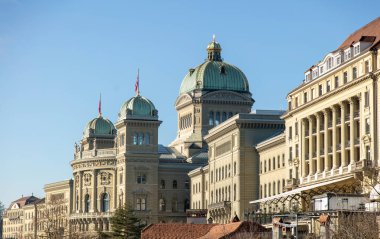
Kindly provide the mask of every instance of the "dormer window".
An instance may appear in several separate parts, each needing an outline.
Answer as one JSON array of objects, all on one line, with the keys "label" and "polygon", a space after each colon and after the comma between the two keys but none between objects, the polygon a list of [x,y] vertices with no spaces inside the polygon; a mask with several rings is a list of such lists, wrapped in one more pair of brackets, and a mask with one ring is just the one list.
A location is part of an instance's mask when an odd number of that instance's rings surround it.
[{"label": "dormer window", "polygon": [[345,61],[349,60],[351,57],[351,49],[349,49],[345,51]]},{"label": "dormer window", "polygon": [[310,80],[310,73],[306,73],[308,74],[305,74],[305,82],[309,82]]},{"label": "dormer window", "polygon": [[341,63],[341,56],[337,56],[336,59],[336,65],[340,65]]},{"label": "dormer window", "polygon": [[328,70],[332,68],[333,67],[333,63],[332,58],[328,58],[327,63],[327,68]]},{"label": "dormer window", "polygon": [[317,69],[313,70],[313,74],[312,72],[313,76],[313,80],[314,79],[318,76],[318,70]]},{"label": "dormer window", "polygon": [[360,42],[358,45],[354,46],[354,56],[358,55],[360,52]]},{"label": "dormer window", "polygon": [[221,66],[220,71],[221,74],[226,74],[225,66]]}]

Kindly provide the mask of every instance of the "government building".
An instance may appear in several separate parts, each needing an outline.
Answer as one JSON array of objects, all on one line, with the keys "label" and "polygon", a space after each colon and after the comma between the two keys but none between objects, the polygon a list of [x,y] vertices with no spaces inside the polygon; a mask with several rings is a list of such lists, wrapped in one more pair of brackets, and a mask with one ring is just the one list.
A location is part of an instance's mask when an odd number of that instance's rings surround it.
[{"label": "government building", "polygon": [[[72,179],[45,185],[45,198],[24,197],[14,201],[5,213],[4,222],[4,238],[34,238],[48,234],[46,226],[50,219],[47,212],[59,205],[59,233],[63,235],[87,235],[101,231],[107,232],[111,230],[110,219],[117,208],[127,203],[135,210],[137,216],[146,224],[162,222],[186,222],[186,209],[210,208],[209,216],[217,222],[228,222],[232,216],[242,217],[243,211],[259,191],[258,165],[259,161],[258,154],[250,147],[258,142],[284,130],[284,121],[280,119],[281,111],[252,111],[253,100],[247,77],[239,68],[223,61],[220,44],[214,38],[207,48],[207,59],[197,67],[189,69],[181,84],[175,105],[178,119],[178,129],[176,137],[168,147],[158,143],[159,112],[149,99],[140,94],[137,81],[137,94],[124,102],[121,107],[116,122],[112,122],[102,115],[100,106],[98,115],[87,123],[81,140],[74,148],[74,158],[70,163],[73,173]],[[196,178],[190,180],[188,173],[200,169],[206,181],[196,187]],[[190,195],[192,190],[199,192],[204,191],[198,200]],[[212,186],[204,188],[207,183],[212,183]],[[223,204],[228,198],[232,203]]]},{"label": "government building", "polygon": [[45,185],[45,195],[42,199],[34,196],[23,197],[11,203],[4,216],[3,229],[3,238],[38,238],[47,234],[47,226],[51,220],[48,212],[55,208],[60,214],[55,223],[60,235],[73,237],[111,231],[110,219],[117,208],[128,203],[135,211],[136,215],[146,224],[178,222],[185,223],[190,213],[202,212],[204,223],[226,223],[247,220],[253,215],[263,213],[283,213],[313,211],[323,194],[370,196],[369,202],[364,205],[350,205],[351,210],[378,208],[380,186],[378,177],[379,159],[379,98],[380,88],[378,83],[380,59],[377,50],[380,44],[380,17],[350,35],[337,49],[329,53],[320,61],[306,70],[303,82],[287,94],[288,109],[284,111],[276,110],[252,110],[254,102],[247,77],[239,68],[226,62],[222,57],[222,46],[214,39],[207,45],[207,57],[204,62],[188,71],[180,86],[179,94],[175,102],[177,113],[177,134],[167,147],[158,143],[159,113],[152,101],[140,94],[137,81],[137,93],[122,104],[116,122],[112,122],[102,115],[100,106],[98,115],[86,124],[82,138],[74,148],[74,157],[70,163],[73,172],[72,179]]}]

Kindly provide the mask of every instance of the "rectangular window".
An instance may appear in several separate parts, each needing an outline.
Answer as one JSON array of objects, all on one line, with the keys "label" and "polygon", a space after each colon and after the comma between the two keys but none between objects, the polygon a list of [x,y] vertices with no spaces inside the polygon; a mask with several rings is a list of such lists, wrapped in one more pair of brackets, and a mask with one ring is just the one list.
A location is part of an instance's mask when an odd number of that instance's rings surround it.
[{"label": "rectangular window", "polygon": [[292,169],[289,169],[289,179],[292,179],[293,178],[293,174],[292,171],[293,173]]},{"label": "rectangular window", "polygon": [[369,107],[369,91],[366,91],[364,94],[364,102],[365,100],[364,105],[365,107]]},{"label": "rectangular window", "polygon": [[370,146],[366,146],[366,159],[368,160],[372,159],[371,158]]},{"label": "rectangular window", "polygon": [[292,147],[289,147],[289,160],[292,160],[293,159],[292,152]]},{"label": "rectangular window", "polygon": [[313,100],[315,96],[315,92],[314,88],[312,89],[311,90],[311,94],[310,98],[312,98],[309,100]]},{"label": "rectangular window", "polygon": [[296,97],[295,100],[295,107],[298,107],[298,97]]},{"label": "rectangular window", "polygon": [[343,82],[344,84],[347,83],[348,79],[348,73],[345,71],[343,74]]},{"label": "rectangular window", "polygon": [[356,79],[357,77],[357,68],[355,67],[353,67],[352,71],[352,75],[353,79]]},{"label": "rectangular window", "polygon": [[319,96],[322,96],[323,92],[323,86],[321,85],[319,85]]},{"label": "rectangular window", "polygon": [[295,127],[294,125],[295,129],[295,136],[298,136],[298,122],[295,122]]},{"label": "rectangular window", "polygon": [[369,134],[370,132],[370,120],[371,119],[367,118],[365,120],[365,130],[366,134]]},{"label": "rectangular window", "polygon": [[234,162],[234,175],[236,175],[236,162]]},{"label": "rectangular window", "polygon": [[292,127],[290,125],[288,132],[288,136],[290,141],[292,138]]},{"label": "rectangular window", "polygon": [[369,73],[369,61],[365,61],[365,73]]},{"label": "rectangular window", "polygon": [[295,146],[295,156],[298,157],[299,146],[297,143]]},{"label": "rectangular window", "polygon": [[280,161],[280,156],[278,156],[277,161],[277,168],[278,168],[282,167],[280,165],[281,162]]},{"label": "rectangular window", "polygon": [[327,81],[326,84],[326,92],[329,92],[331,88],[331,84],[330,81]]},{"label": "rectangular window", "polygon": [[137,183],[140,184],[145,184],[146,182],[146,175],[143,173],[138,173],[137,176]]},{"label": "rectangular window", "polygon": [[290,100],[288,103],[288,109],[289,111],[292,110],[292,105]]},{"label": "rectangular window", "polygon": [[236,188],[236,184],[234,184],[234,200],[235,202],[237,198],[236,195],[237,195]]},{"label": "rectangular window", "polygon": [[307,92],[304,92],[304,103],[307,103]]},{"label": "rectangular window", "polygon": [[285,154],[282,154],[282,167],[285,167]]},{"label": "rectangular window", "polygon": [[339,77],[337,76],[335,76],[335,86],[333,87],[338,88],[339,86]]},{"label": "rectangular window", "polygon": [[139,211],[145,211],[146,209],[146,199],[144,198],[137,198],[136,201],[136,210]]},{"label": "rectangular window", "polygon": [[273,170],[275,170],[276,166],[275,158],[274,156],[272,162],[273,166]]}]

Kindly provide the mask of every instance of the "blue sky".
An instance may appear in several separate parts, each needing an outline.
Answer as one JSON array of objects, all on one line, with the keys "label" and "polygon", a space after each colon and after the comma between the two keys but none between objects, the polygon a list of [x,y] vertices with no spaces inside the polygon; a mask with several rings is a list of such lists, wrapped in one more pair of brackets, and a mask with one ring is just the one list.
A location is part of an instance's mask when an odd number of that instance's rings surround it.
[{"label": "blue sky", "polygon": [[330,51],[335,50],[349,34],[379,16],[380,1],[367,1],[364,7],[356,1],[200,1],[46,1],[0,0],[0,200],[7,204],[23,195],[43,196],[43,185],[72,177],[70,162],[73,158],[73,144],[81,139],[83,129],[88,121],[97,116],[97,106],[100,91],[102,95],[103,115],[115,122],[122,103],[134,95],[134,84],[138,68],[140,68],[140,92],[155,103],[162,121],[159,138],[160,143],[169,144],[176,135],[176,113],[174,105],[182,79],[190,68],[202,63],[206,56],[205,48],[214,34],[223,47],[222,57],[228,62],[238,66],[248,76],[251,91],[255,100],[254,109],[285,109],[287,92],[301,83],[304,71]]}]

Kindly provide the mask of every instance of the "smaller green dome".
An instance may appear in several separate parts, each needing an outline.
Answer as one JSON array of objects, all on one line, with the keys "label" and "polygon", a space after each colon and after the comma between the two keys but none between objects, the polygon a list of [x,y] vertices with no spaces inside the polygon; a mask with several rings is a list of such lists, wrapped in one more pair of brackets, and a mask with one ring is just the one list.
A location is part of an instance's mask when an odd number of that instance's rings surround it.
[{"label": "smaller green dome", "polygon": [[95,118],[88,123],[83,133],[85,137],[103,137],[112,136],[116,135],[116,130],[113,124],[110,120],[103,118],[100,114],[99,117]]},{"label": "smaller green dome", "polygon": [[119,116],[118,121],[130,118],[133,119],[157,119],[158,117],[158,112],[155,107],[153,103],[148,99],[138,94],[125,102],[121,108],[119,114]]}]

